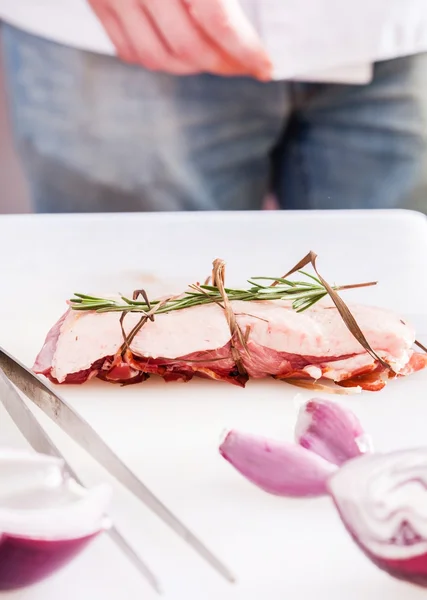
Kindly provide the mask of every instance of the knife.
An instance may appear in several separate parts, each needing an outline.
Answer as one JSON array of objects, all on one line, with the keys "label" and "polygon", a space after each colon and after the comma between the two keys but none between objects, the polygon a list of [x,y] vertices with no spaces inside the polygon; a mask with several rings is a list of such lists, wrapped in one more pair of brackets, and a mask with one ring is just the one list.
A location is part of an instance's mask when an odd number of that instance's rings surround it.
[{"label": "knife", "polygon": [[[64,464],[64,469],[68,475],[84,487],[83,483],[54,443],[47,434],[10,381],[2,370],[0,370],[0,400],[17,427],[25,438],[36,452],[60,458]],[[116,544],[147,580],[154,590],[160,594],[162,591],[160,584],[157,578],[147,565],[146,565],[113,524],[107,532]]]},{"label": "knife", "polygon": [[210,551],[203,542],[198,539],[193,532],[174,515],[123,462],[102,439],[86,420],[77,413],[53,388],[6,351],[0,347],[0,367],[8,379],[35,404],[55,423],[77,443],[81,446],[113,476],[149,508],[180,537],[186,542],[219,573],[231,583],[235,583],[235,577],[225,564]]}]

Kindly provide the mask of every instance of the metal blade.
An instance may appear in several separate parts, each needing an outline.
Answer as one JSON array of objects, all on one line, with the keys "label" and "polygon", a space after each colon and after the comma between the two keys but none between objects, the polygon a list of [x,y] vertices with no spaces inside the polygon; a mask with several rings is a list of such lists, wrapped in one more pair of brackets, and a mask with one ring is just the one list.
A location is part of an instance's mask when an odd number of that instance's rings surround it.
[{"label": "metal blade", "polygon": [[77,443],[81,446],[111,474],[148,507],[179,536],[189,544],[203,558],[226,579],[230,582],[234,582],[235,578],[228,568],[170,511],[134,474],[109,447],[89,424],[62,398],[46,383],[0,347],[0,366],[8,377],[15,385],[65,432]]},{"label": "metal blade", "polygon": [[[64,463],[65,469],[69,476],[79,483],[84,487],[83,483],[54,443],[50,438],[2,370],[0,368],[0,400],[17,427],[25,438],[36,452],[60,458]],[[107,532],[116,544],[146,579],[156,592],[161,593],[161,587],[157,578],[147,565],[141,559],[114,525]]]}]

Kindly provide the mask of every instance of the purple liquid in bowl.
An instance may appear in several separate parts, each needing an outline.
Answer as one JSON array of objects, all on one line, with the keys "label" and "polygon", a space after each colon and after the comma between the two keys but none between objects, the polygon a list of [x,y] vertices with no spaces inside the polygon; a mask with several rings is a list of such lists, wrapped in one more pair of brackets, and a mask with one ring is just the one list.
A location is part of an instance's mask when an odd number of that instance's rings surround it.
[{"label": "purple liquid in bowl", "polygon": [[102,485],[89,491],[83,488],[65,474],[62,462],[55,458],[33,453],[0,451],[0,591],[19,589],[39,582],[63,567],[84,550],[91,541],[109,525],[105,515],[110,495],[110,489]]}]

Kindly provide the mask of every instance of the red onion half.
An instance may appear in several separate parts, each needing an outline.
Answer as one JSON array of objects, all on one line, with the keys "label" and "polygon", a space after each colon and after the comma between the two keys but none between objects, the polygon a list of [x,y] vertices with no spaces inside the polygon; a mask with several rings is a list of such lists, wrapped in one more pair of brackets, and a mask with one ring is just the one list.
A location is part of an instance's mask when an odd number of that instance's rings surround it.
[{"label": "red onion half", "polygon": [[328,479],[327,485],[344,525],[356,543],[370,560],[381,569],[397,578],[427,587],[427,448],[397,451],[385,454],[368,454],[348,461]]},{"label": "red onion half", "polygon": [[17,589],[33,584],[47,577],[68,563],[88,545],[97,535],[111,525],[105,514],[110,501],[111,492],[108,486],[100,485],[88,491],[66,475],[63,468],[63,462],[59,459],[41,454],[3,450],[0,453],[0,591]]}]

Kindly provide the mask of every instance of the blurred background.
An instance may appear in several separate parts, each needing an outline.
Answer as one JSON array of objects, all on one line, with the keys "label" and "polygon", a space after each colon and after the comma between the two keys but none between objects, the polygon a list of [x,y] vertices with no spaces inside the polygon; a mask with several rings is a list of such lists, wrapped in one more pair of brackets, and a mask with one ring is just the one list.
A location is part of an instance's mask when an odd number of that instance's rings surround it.
[{"label": "blurred background", "polygon": [[1,46],[0,49],[0,213],[21,213],[29,211],[29,207],[28,196],[24,179],[20,167],[19,162],[14,151],[9,128],[7,112],[6,99],[1,58]]},{"label": "blurred background", "polygon": [[[13,147],[7,111],[7,100],[5,90],[1,51],[1,26],[0,28],[0,213],[24,213],[30,211],[27,187],[19,161]],[[427,214],[427,184],[423,184],[423,186],[415,190],[413,195],[403,208],[416,210]],[[266,208],[275,209],[274,199],[268,198]],[[427,173],[427,150],[423,159]],[[427,71],[424,82],[427,91]],[[427,93],[425,97],[427,103]]]}]

